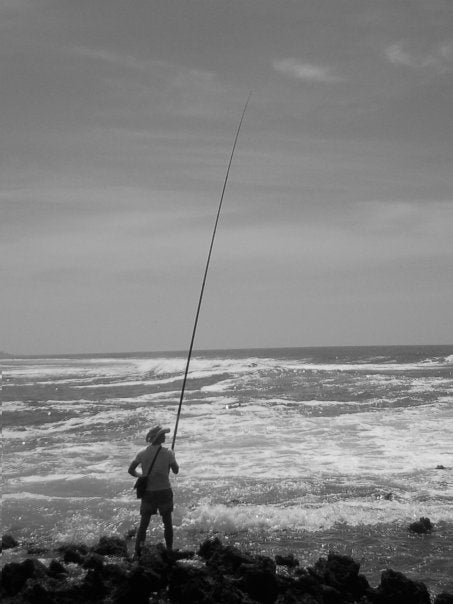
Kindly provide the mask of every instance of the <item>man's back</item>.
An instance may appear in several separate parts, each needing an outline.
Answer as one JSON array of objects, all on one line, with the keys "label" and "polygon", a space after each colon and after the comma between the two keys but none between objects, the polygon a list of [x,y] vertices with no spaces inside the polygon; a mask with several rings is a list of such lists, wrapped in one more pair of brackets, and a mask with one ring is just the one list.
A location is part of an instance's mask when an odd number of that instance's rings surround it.
[{"label": "man's back", "polygon": [[[154,464],[151,473],[148,478],[146,491],[156,491],[171,488],[169,477],[170,466],[175,463],[175,456],[173,452],[165,447],[161,447]],[[137,454],[136,461],[141,464],[143,475],[147,474],[156,454],[159,449],[159,445],[151,445]]]}]

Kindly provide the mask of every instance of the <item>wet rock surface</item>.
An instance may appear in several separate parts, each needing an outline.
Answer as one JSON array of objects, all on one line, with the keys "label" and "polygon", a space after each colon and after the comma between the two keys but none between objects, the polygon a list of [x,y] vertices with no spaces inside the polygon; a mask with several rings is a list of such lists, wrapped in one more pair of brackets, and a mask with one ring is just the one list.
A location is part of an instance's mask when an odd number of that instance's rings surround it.
[{"label": "wet rock surface", "polygon": [[419,520],[409,525],[409,530],[418,534],[429,533],[434,530],[434,526],[429,518],[421,517]]},{"label": "wet rock surface", "polygon": [[13,548],[18,546],[18,543],[14,537],[8,534],[6,534],[2,536],[2,544],[1,546],[2,550],[7,549]]},{"label": "wet rock surface", "polygon": [[378,604],[453,604],[453,594],[441,593],[432,600],[424,583],[411,580],[401,573],[388,569],[382,573],[380,585],[373,589],[360,571],[360,564],[349,557],[331,553],[325,558],[321,558],[311,567],[302,569],[293,554],[273,558],[249,553],[232,546],[222,544],[218,538],[205,540],[196,551],[181,551],[167,552],[162,545],[145,547],[140,560],[135,561],[128,555],[124,539],[102,537],[97,545],[90,548],[83,544],[68,544],[57,549],[57,557],[46,564],[30,557],[20,563],[14,562],[5,565],[2,570],[1,597],[5,604],[72,604],[96,602],[108,604]]}]

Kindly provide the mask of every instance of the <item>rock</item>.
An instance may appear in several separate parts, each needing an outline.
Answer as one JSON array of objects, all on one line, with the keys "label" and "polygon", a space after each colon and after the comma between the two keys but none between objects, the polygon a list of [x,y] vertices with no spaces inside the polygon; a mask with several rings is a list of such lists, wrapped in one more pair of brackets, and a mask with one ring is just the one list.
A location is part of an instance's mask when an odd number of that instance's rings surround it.
[{"label": "rock", "polygon": [[20,591],[29,577],[24,573],[20,563],[12,562],[4,566],[1,573],[1,577],[2,593],[3,591],[8,595],[14,595]]},{"label": "rock", "polygon": [[58,552],[63,555],[63,559],[65,563],[72,563],[81,564],[85,555],[87,554],[89,550],[88,546],[82,543],[76,544],[69,543],[60,545],[57,549]]},{"label": "rock", "polygon": [[[243,600],[239,598],[245,595],[243,594],[238,595],[238,591],[222,574],[216,573],[208,567],[197,568],[189,566],[175,565],[169,575],[168,595],[171,601],[180,604],[191,604],[195,603],[200,604],[224,604],[222,603],[240,604]],[[225,599],[228,595],[229,599]]]},{"label": "rock", "polygon": [[139,566],[151,571],[157,575],[160,579],[159,588],[167,586],[167,578],[169,573],[174,566],[174,562],[163,547],[156,546],[154,547],[146,547],[143,549],[141,557],[139,561]]},{"label": "rock", "polygon": [[25,601],[31,604],[55,604],[56,602],[54,598],[45,587],[38,583],[34,583],[34,584],[27,587],[23,592],[23,597]]},{"label": "rock", "polygon": [[118,585],[126,579],[128,575],[126,568],[123,567],[117,564],[104,564],[103,569],[103,576],[113,584]]},{"label": "rock", "polygon": [[434,599],[434,604],[453,604],[453,594],[442,592],[436,596],[435,601]]},{"label": "rock", "polygon": [[210,566],[218,568],[222,573],[233,573],[243,564],[253,564],[254,560],[253,557],[233,546],[223,546],[218,538],[213,539],[209,539],[202,543],[198,551],[198,555],[206,560],[206,563]]},{"label": "rock", "polygon": [[359,599],[370,591],[370,587],[365,577],[359,574],[360,565],[351,558],[346,556],[330,553],[327,559],[323,558],[319,559],[312,570],[315,576],[319,577],[321,583],[335,589],[356,599]]},{"label": "rock", "polygon": [[423,583],[410,580],[401,573],[388,569],[383,572],[381,576],[381,581],[380,585],[375,592],[378,598],[378,602],[382,601],[386,604],[430,604],[430,598],[429,593],[426,587]]},{"label": "rock", "polygon": [[252,563],[244,563],[239,567],[238,572],[241,578],[239,585],[250,597],[258,602],[265,604],[272,604],[275,600],[278,594],[278,581],[275,572],[275,562],[270,558],[260,556]]},{"label": "rock", "polygon": [[215,537],[215,538],[206,539],[200,546],[197,553],[198,555],[206,560],[212,556],[216,552],[223,550],[224,547],[221,542],[219,538]]},{"label": "rock", "polygon": [[64,563],[66,564],[71,563],[82,564],[84,557],[77,549],[68,547],[65,551],[63,557]]},{"label": "rock", "polygon": [[82,589],[85,594],[87,601],[96,602],[101,602],[108,591],[100,571],[96,570],[90,569],[87,574],[84,580],[82,585]]},{"label": "rock", "polygon": [[296,559],[292,553],[286,556],[282,556],[277,554],[275,557],[275,561],[277,565],[284,566],[285,566],[289,568],[293,568],[297,566],[299,566],[299,560]]},{"label": "rock", "polygon": [[122,556],[127,556],[127,545],[126,540],[118,537],[112,537],[102,536],[99,541],[98,545],[93,548],[93,552],[103,555]]},{"label": "rock", "polygon": [[103,557],[99,554],[94,553],[92,554],[88,554],[84,560],[83,559],[82,567],[86,569],[92,569],[97,571],[101,571],[103,569],[104,561]]},{"label": "rock", "polygon": [[[235,547],[223,545],[219,539],[209,539],[200,545],[199,552],[203,559],[188,560],[194,556],[193,551],[179,551],[169,552],[161,545],[145,547],[140,561],[136,563],[125,557],[109,564],[99,551],[124,552],[124,541],[115,537],[100,539],[99,544],[89,551],[86,546],[74,544],[65,545],[60,550],[66,559],[77,560],[86,570],[72,568],[70,576],[63,564],[55,559],[51,561],[48,568],[37,559],[28,559],[21,563],[6,564],[2,572],[2,597],[6,604],[82,604],[107,602],[114,604],[247,604],[430,604],[430,598],[426,586],[392,570],[383,571],[379,588],[371,589],[366,579],[359,573],[360,565],[351,558],[330,553],[327,558],[321,558],[311,569],[300,568],[293,554],[272,558],[244,552]],[[453,604],[453,595],[445,593],[435,597],[434,604]],[[292,568],[292,572],[276,573],[276,563]]]},{"label": "rock", "polygon": [[2,570],[2,587],[5,591],[7,595],[15,595],[22,589],[28,579],[34,578],[41,579],[47,575],[47,567],[36,559],[27,559],[20,563],[13,562],[5,565]]},{"label": "rock", "polygon": [[316,604],[320,603],[325,604],[323,598],[323,594],[319,577],[314,576],[313,574],[304,569],[296,569],[297,579],[291,582],[285,586],[281,585],[280,588],[281,595],[276,599],[276,604],[295,604],[301,602],[304,604]]},{"label": "rock", "polygon": [[195,556],[195,552],[192,550],[181,550],[178,549],[166,552],[166,556],[169,561],[174,561],[191,559]]},{"label": "rock", "polygon": [[55,560],[51,560],[47,573],[50,577],[59,578],[67,574],[67,570],[66,569],[59,561]]},{"label": "rock", "polygon": [[446,467],[440,464],[438,465],[437,465],[435,469],[440,470],[445,470],[446,468]]},{"label": "rock", "polygon": [[434,528],[434,527],[429,518],[421,517],[419,520],[409,525],[409,530],[418,534],[421,534],[431,532]]},{"label": "rock", "polygon": [[86,604],[88,600],[87,595],[85,591],[83,583],[79,584],[65,582],[56,588],[54,589],[52,594],[57,604]]},{"label": "rock", "polygon": [[297,591],[290,589],[283,594],[279,595],[274,604],[325,604],[322,600],[316,598],[310,594],[302,594]]},{"label": "rock", "polygon": [[12,536],[8,534],[6,534],[2,536],[2,540],[1,549],[3,550],[17,547],[19,545],[16,539]]},{"label": "rock", "polygon": [[114,604],[148,604],[151,593],[158,590],[161,584],[160,577],[151,570],[146,570],[141,567],[137,567],[128,575],[116,589],[112,600]]}]

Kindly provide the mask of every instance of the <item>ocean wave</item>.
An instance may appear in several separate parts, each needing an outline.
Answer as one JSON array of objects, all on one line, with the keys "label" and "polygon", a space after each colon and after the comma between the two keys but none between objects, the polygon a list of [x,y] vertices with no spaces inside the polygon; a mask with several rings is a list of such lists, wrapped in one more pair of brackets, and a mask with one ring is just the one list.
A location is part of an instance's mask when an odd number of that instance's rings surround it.
[{"label": "ocean wave", "polygon": [[389,501],[366,501],[340,502],[330,503],[314,507],[302,504],[283,507],[275,505],[229,505],[204,503],[189,512],[183,519],[182,526],[188,530],[199,531],[217,531],[232,533],[247,530],[281,531],[282,530],[315,531],[332,528],[339,523],[354,526],[364,525],[369,526],[399,522],[404,523],[417,519],[421,516],[436,518],[436,521],[453,521],[453,510],[449,504],[429,503],[424,505]]}]

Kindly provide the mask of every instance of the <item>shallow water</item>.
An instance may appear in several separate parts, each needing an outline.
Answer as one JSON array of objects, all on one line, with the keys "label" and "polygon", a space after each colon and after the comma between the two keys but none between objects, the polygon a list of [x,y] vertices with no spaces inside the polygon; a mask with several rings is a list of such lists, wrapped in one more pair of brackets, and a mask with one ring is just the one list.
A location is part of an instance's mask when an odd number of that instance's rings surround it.
[{"label": "shallow water", "polygon": [[[175,536],[178,546],[193,547],[211,533],[255,551],[273,553],[293,551],[303,564],[310,564],[330,549],[362,559],[362,571],[377,584],[380,572],[389,566],[425,581],[433,591],[453,590],[453,465],[451,439],[453,424],[453,347],[422,347],[287,349],[198,353],[193,360],[176,445],[181,474],[172,480],[175,493]],[[185,359],[182,353],[15,359],[4,361],[3,386],[4,487],[3,528],[26,540],[94,540],[104,533],[125,533],[136,524],[138,506],[126,468],[142,446],[147,426],[157,423],[174,426]],[[437,526],[431,535],[412,535],[406,525],[422,516],[428,516]],[[161,527],[156,520],[150,531],[150,538],[162,540]]]}]

